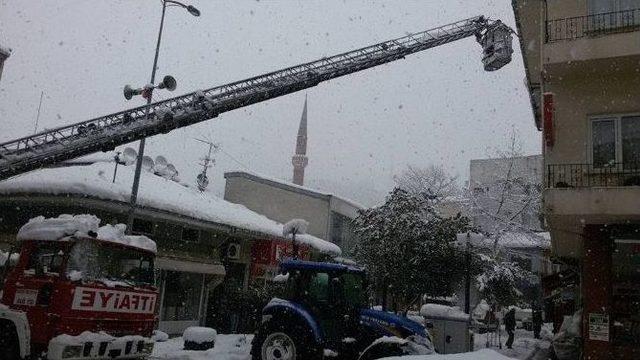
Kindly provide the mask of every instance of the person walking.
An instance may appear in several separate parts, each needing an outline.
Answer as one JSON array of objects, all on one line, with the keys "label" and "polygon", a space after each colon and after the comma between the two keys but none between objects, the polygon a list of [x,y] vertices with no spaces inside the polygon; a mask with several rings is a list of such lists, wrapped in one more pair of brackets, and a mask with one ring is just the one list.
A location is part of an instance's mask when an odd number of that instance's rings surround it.
[{"label": "person walking", "polygon": [[542,318],[542,312],[540,309],[536,308],[532,313],[532,321],[534,336],[535,339],[540,339],[540,336],[543,319]]},{"label": "person walking", "polygon": [[514,335],[516,324],[515,313],[515,309],[511,308],[506,314],[504,317],[505,330],[506,330],[509,336],[506,345],[508,349],[512,349],[512,347],[514,340]]}]

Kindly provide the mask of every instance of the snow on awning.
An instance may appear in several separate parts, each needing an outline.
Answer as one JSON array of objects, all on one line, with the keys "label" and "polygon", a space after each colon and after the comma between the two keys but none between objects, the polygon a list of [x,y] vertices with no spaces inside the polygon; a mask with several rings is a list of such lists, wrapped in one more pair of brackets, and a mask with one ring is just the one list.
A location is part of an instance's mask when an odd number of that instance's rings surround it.
[{"label": "snow on awning", "polygon": [[[226,201],[209,192],[201,192],[194,188],[188,187],[143,170],[141,178],[137,202],[139,206],[166,211],[204,221],[208,221],[262,234],[266,237],[282,239],[282,224],[250,210],[244,206]],[[134,166],[119,166],[116,181],[112,182],[114,163],[99,162],[89,165],[40,169],[0,182],[0,194],[37,194],[60,195],[74,194],[124,203],[128,203],[130,196],[134,170]],[[320,252],[336,256],[341,254],[340,248],[334,244],[307,234],[296,236],[296,240],[311,247]]]}]

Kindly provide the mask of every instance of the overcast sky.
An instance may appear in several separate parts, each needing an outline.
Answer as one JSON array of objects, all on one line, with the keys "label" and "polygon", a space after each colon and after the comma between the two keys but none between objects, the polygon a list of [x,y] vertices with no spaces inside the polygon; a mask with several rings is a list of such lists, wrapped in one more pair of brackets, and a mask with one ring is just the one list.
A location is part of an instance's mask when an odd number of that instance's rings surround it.
[{"label": "overcast sky", "polygon": [[[482,70],[481,49],[473,37],[422,52],[392,63],[324,83],[314,88],[227,113],[207,122],[151,138],[147,143],[147,156],[163,155],[176,164],[183,180],[192,180],[200,170],[197,163],[207,147],[193,138],[206,137],[222,145],[212,172],[212,188],[221,195],[224,187],[223,171],[247,170],[287,180],[292,178],[291,160],[305,94],[309,96],[308,164],[305,185],[320,187],[369,205],[381,200],[393,185],[393,176],[409,164],[419,166],[442,164],[463,181],[467,178],[469,159],[488,157],[505,144],[513,128],[518,134],[525,154],[539,153],[540,135],[535,129],[524,83],[524,72],[517,38],[514,43],[514,61],[502,70],[490,73]],[[414,1],[296,0],[185,0],[199,8],[203,14],[197,19],[179,7],[171,7],[167,11],[159,61],[158,78],[170,73],[179,81],[176,92],[156,91],[154,96],[164,98],[245,78],[482,14],[515,26],[510,0],[418,0]],[[122,85],[141,86],[149,81],[161,11],[160,0],[71,0],[43,1],[2,0],[0,4],[0,45],[11,47],[14,52],[6,62],[0,85],[0,142],[33,133],[40,92],[45,93],[38,129],[57,127],[143,104],[143,99],[123,100]]]}]

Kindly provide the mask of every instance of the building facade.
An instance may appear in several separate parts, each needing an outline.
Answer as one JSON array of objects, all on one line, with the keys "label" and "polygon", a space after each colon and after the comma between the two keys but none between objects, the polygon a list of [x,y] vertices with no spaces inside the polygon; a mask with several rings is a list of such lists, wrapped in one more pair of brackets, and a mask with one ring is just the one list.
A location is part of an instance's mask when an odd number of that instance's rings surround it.
[{"label": "building facade", "polygon": [[574,297],[575,309],[583,309],[582,327],[583,357],[587,359],[640,359],[640,232],[640,85],[640,0],[549,0],[545,1],[515,0],[513,4],[536,128],[542,131],[542,150],[545,170],[544,209],[546,225],[550,233],[553,256],[575,266],[578,276]]},{"label": "building facade", "polygon": [[351,201],[332,194],[322,192],[283,181],[245,172],[228,172],[224,175],[226,180],[224,200],[243,205],[252,210],[276,221],[283,223],[296,218],[306,219],[309,223],[307,231],[310,235],[323,239],[339,246],[345,255],[349,254],[356,241],[352,220],[356,218],[363,207]]},{"label": "building facade", "polygon": [[[492,232],[496,217],[507,219],[518,225],[505,230],[505,221],[498,221],[499,232],[504,230],[522,232],[524,231],[537,232],[543,231],[540,219],[540,207],[541,197],[540,190],[543,174],[543,160],[542,155],[531,155],[529,156],[519,156],[482,159],[474,159],[470,161],[469,187],[471,202],[471,215],[474,225],[481,227],[485,231]],[[481,207],[483,211],[474,211],[473,207]]]}]

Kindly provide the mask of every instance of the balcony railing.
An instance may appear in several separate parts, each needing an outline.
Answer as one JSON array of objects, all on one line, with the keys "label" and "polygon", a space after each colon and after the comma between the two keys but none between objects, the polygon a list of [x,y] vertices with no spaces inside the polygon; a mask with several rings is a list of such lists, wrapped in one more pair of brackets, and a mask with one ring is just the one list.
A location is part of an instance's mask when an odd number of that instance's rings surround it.
[{"label": "balcony railing", "polygon": [[640,9],[628,10],[575,17],[546,21],[546,34],[545,38],[546,42],[552,42],[564,40],[571,40],[586,37],[598,36],[607,34],[637,31],[640,30]]},{"label": "balcony railing", "polygon": [[592,187],[610,187],[633,186],[640,186],[640,162],[635,163],[611,163],[597,167],[592,164],[552,164],[547,166],[546,180],[547,184],[547,188],[569,188]]}]

